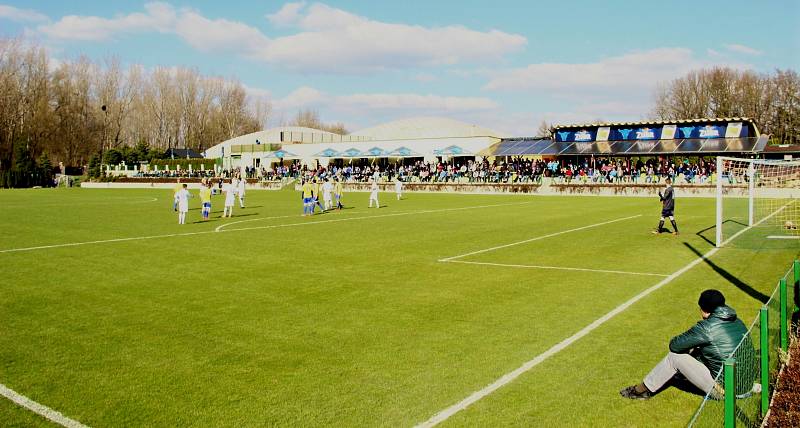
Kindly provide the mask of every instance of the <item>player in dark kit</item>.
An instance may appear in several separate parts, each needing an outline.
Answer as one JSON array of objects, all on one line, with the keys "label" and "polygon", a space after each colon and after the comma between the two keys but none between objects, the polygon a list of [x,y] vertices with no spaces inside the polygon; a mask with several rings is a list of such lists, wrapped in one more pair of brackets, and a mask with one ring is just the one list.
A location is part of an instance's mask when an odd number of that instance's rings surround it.
[{"label": "player in dark kit", "polygon": [[672,181],[668,177],[665,181],[667,186],[663,194],[659,191],[658,194],[662,203],[662,209],[660,221],[657,229],[652,232],[655,234],[660,234],[663,230],[665,218],[669,217],[670,220],[673,227],[672,235],[678,235],[678,228],[674,218],[674,192],[672,186]]}]

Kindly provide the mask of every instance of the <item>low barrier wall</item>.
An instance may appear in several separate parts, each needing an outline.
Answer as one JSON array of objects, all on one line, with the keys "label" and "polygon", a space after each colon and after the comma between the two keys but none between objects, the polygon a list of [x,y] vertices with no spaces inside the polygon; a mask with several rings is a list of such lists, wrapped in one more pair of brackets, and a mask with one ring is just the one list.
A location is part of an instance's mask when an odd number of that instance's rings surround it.
[{"label": "low barrier wall", "polygon": [[[663,191],[665,184],[551,184],[546,182],[541,184],[531,183],[404,183],[402,192],[482,194],[528,194],[550,196],[609,196],[652,197],[657,196],[659,191]],[[716,185],[674,185],[676,194],[682,197],[716,197]],[[725,186],[724,191],[727,196],[734,197],[747,197],[747,186]],[[344,192],[370,192],[370,183],[344,183]],[[381,192],[395,192],[395,185],[391,183],[380,183],[379,187]],[[301,190],[300,184],[295,184],[295,190]]]},{"label": "low barrier wall", "polygon": [[[409,193],[506,194],[526,194],[550,196],[566,195],[571,196],[608,196],[653,197],[665,188],[664,184],[635,184],[631,183],[607,184],[582,183],[572,184],[555,184],[546,181],[541,184],[531,183],[404,183],[403,191]],[[111,182],[81,182],[81,188],[102,188],[133,189],[146,188],[173,189],[176,183],[175,178],[127,178]],[[700,184],[694,185],[680,184],[674,186],[676,193],[679,197],[715,197],[717,187],[712,184]],[[253,179],[247,179],[247,190],[280,190],[285,184],[279,181],[263,182]],[[736,197],[746,197],[748,193],[747,185],[724,186],[725,196]],[[370,192],[370,183],[344,183],[344,192]],[[200,179],[180,179],[191,189],[199,189]],[[380,183],[379,187],[381,192],[395,192],[395,183]],[[301,191],[300,183],[295,182],[294,190]],[[783,195],[776,195],[773,197],[786,197]]]},{"label": "low barrier wall", "polygon": [[[160,189],[173,189],[177,182],[177,178],[125,178],[107,182],[81,182],[81,188],[124,189],[141,189],[145,188]],[[247,179],[246,190],[280,190],[285,184],[279,181],[261,182],[255,179]],[[185,183],[189,189],[199,189],[201,180],[198,178],[181,178],[181,183]],[[212,179],[212,184],[215,189],[218,185],[216,179]]]}]

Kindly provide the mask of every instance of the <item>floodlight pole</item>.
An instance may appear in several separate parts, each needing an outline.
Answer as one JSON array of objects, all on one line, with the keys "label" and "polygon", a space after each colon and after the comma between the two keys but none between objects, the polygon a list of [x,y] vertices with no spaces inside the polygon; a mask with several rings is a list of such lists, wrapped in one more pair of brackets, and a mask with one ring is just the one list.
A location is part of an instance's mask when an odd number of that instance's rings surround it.
[{"label": "floodlight pole", "polygon": [[104,114],[102,139],[101,141],[100,160],[101,176],[105,176],[105,172],[103,171],[103,167],[104,149],[105,143],[107,136],[107,128],[108,108],[106,104],[101,105],[101,110]]}]

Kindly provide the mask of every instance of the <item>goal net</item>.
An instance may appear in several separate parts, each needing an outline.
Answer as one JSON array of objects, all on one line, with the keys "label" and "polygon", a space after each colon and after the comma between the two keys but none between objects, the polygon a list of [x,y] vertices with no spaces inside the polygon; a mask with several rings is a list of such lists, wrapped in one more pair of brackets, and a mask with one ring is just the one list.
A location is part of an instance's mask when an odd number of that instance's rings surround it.
[{"label": "goal net", "polygon": [[717,161],[716,187],[716,247],[724,246],[743,235],[742,241],[757,245],[768,240],[786,240],[797,245],[800,238],[800,160],[768,160],[719,157]]}]

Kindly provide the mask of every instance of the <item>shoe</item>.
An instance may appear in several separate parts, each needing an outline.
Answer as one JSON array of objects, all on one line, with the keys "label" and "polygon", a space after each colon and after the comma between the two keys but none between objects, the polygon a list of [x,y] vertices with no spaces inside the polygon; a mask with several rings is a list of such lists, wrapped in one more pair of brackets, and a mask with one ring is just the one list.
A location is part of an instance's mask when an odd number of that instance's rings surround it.
[{"label": "shoe", "polygon": [[653,229],[652,233],[657,235],[661,233],[660,231],[654,230]]},{"label": "shoe", "polygon": [[650,391],[646,391],[639,394],[636,390],[636,385],[633,385],[620,390],[620,395],[625,398],[637,400],[646,400],[652,398],[652,394]]},{"label": "shoe", "polygon": [[673,237],[674,236],[678,236],[679,234],[679,232],[675,231],[677,232],[672,232]]}]

